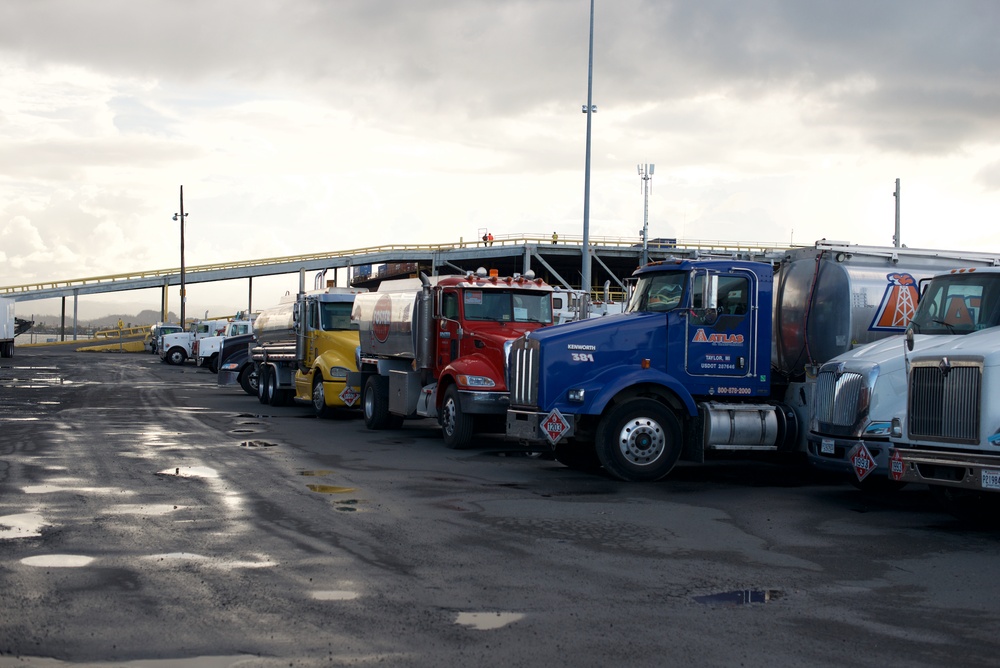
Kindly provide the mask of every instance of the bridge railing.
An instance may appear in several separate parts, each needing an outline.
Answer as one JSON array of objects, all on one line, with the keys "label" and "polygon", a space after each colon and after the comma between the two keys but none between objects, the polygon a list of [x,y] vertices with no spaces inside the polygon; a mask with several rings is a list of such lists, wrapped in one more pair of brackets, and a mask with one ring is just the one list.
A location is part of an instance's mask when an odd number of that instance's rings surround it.
[{"label": "bridge railing", "polygon": [[[470,239],[466,241],[463,236],[458,242],[434,244],[386,244],[372,247],[285,256],[191,266],[185,268],[186,273],[191,273],[286,264],[309,261],[401,252],[434,252],[465,248],[482,248],[482,239]],[[98,276],[48,281],[0,287],[0,295],[10,295],[41,290],[66,289],[132,280],[174,276],[180,273],[180,267],[128,272]],[[672,247],[691,250],[698,249],[732,252],[764,252],[785,248],[786,244],[751,242],[739,242],[704,240],[678,240],[674,246],[664,243],[650,242],[649,249],[656,251],[668,250]],[[524,246],[528,245],[547,246],[552,244],[552,237],[520,234],[494,236],[493,246]],[[590,236],[590,247],[641,249],[641,241],[634,237],[598,237]],[[582,235],[559,235],[558,246],[582,247]]]}]

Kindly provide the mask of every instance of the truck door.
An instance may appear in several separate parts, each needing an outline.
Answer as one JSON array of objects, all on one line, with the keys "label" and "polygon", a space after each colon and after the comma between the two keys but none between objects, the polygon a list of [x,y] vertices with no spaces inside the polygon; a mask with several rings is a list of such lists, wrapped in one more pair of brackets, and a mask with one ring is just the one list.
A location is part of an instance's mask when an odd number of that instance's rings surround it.
[{"label": "truck door", "polygon": [[753,353],[757,314],[757,279],[751,272],[735,271],[719,275],[718,308],[711,310],[702,310],[698,304],[705,275],[698,273],[693,282],[694,308],[687,319],[685,362],[687,373],[694,376],[718,376],[733,377],[754,376],[756,372],[756,359]]},{"label": "truck door", "polygon": [[441,317],[438,323],[438,368],[443,368],[460,355],[459,348],[460,313],[459,309],[460,295],[458,291],[446,289],[441,294]]}]

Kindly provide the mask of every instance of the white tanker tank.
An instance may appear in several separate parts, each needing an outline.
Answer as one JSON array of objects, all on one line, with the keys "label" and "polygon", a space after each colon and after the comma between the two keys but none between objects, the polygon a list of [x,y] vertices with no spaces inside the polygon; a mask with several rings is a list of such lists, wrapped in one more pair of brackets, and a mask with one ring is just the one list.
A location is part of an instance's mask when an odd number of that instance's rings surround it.
[{"label": "white tanker tank", "polygon": [[919,281],[958,266],[989,266],[997,260],[994,255],[886,247],[860,246],[837,242],[820,241],[813,247],[793,249],[786,252],[775,275],[773,322],[773,358],[776,372],[791,380],[802,380],[808,368],[813,368],[844,352],[890,335],[903,333],[918,304]]}]

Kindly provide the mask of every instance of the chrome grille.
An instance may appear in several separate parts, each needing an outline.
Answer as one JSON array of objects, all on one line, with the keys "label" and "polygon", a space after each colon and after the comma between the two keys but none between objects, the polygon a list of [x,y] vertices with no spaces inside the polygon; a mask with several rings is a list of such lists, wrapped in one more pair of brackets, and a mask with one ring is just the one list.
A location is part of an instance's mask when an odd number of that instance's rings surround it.
[{"label": "chrome grille", "polygon": [[510,353],[510,379],[511,405],[537,407],[538,398],[539,354],[539,345],[537,341],[525,338],[521,338],[513,342]]},{"label": "chrome grille", "polygon": [[854,372],[838,373],[831,371],[820,373],[817,378],[813,406],[813,418],[821,423],[848,427],[853,426],[861,415],[867,414],[868,406],[868,394],[865,390],[864,376]]},{"label": "chrome grille", "polygon": [[908,433],[914,439],[977,444],[979,440],[981,401],[982,369],[981,361],[939,359],[921,360],[913,364],[909,380],[908,415]]}]

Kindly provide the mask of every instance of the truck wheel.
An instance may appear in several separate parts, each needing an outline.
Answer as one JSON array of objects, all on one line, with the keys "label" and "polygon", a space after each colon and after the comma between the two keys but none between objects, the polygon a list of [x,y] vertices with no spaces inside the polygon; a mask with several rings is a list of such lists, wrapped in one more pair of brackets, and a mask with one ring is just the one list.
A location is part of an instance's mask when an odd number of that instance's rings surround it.
[{"label": "truck wheel", "polygon": [[259,402],[264,405],[268,405],[270,402],[268,376],[270,375],[266,366],[260,366],[258,373],[258,387],[257,394]]},{"label": "truck wheel", "polygon": [[170,364],[175,365],[181,365],[186,361],[187,357],[186,352],[180,347],[169,350],[166,357],[166,361]]},{"label": "truck wheel", "polygon": [[372,430],[381,430],[390,427],[390,416],[388,408],[388,378],[372,374],[366,381],[363,394],[363,410],[366,427]]},{"label": "truck wheel", "polygon": [[278,387],[278,376],[273,369],[269,369],[266,382],[268,399],[268,404],[273,407],[278,407],[287,405],[288,394],[286,390],[283,390]]},{"label": "truck wheel", "polygon": [[258,393],[258,389],[257,374],[255,370],[252,366],[248,365],[239,373],[238,380],[241,387],[249,396],[256,396]]},{"label": "truck wheel", "polygon": [[593,443],[570,442],[556,444],[554,451],[555,460],[572,469],[590,473],[598,471],[602,466]]},{"label": "truck wheel", "polygon": [[463,449],[469,446],[473,432],[473,418],[462,411],[457,389],[453,384],[445,392],[442,407],[440,421],[442,428],[445,445],[452,449]]},{"label": "truck wheel", "polygon": [[317,418],[326,418],[331,417],[333,413],[333,409],[326,404],[325,393],[321,372],[317,369],[314,373],[314,377],[311,397],[313,409]]},{"label": "truck wheel", "polygon": [[213,354],[208,361],[208,367],[211,372],[217,374],[219,369],[218,368],[218,354]]},{"label": "truck wheel", "polygon": [[596,451],[602,465],[613,476],[622,480],[635,482],[654,481],[661,479],[671,471],[679,457],[681,450],[681,427],[675,414],[662,404],[652,399],[633,399],[612,408],[600,422],[596,434]]}]

